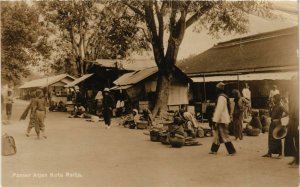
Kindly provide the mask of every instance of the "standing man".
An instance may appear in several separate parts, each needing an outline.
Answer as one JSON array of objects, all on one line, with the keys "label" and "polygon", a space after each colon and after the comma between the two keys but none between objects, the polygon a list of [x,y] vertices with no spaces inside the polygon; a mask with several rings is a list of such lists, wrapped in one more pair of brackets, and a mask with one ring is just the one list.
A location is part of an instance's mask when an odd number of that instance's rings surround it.
[{"label": "standing man", "polygon": [[105,88],[103,92],[104,96],[103,94],[103,103],[102,101],[103,110],[102,112],[104,119],[107,130],[108,129],[110,128],[111,120],[112,111],[114,104],[112,97],[110,94],[110,92],[108,88]]},{"label": "standing man", "polygon": [[13,91],[9,90],[8,89],[7,94],[5,101],[6,111],[7,118],[7,122],[9,123],[11,118],[12,113],[13,97],[12,92]]},{"label": "standing man", "polygon": [[42,132],[42,136],[46,139],[47,137],[45,134],[45,125],[44,123],[46,115],[46,98],[45,98],[42,90],[37,90],[36,93],[36,97],[37,97],[33,103],[32,104],[32,116],[33,114],[35,118],[35,122],[37,134],[38,140],[40,137],[40,131]]},{"label": "standing man", "polygon": [[244,116],[246,118],[251,115],[251,92],[249,88],[250,88],[248,84],[249,83],[245,83],[245,85],[242,91],[243,98],[244,97],[247,101],[247,107],[245,111]]},{"label": "standing man", "polygon": [[229,155],[233,155],[237,152],[236,151],[230,139],[228,129],[228,125],[230,122],[230,117],[229,113],[230,109],[230,102],[228,97],[225,93],[225,85],[222,81],[216,85],[216,91],[218,96],[217,99],[215,110],[214,112],[212,122],[213,120],[213,141],[210,154],[217,154],[217,152],[219,148],[221,143],[224,143],[229,154]]},{"label": "standing man", "polygon": [[278,91],[277,85],[273,85],[271,90],[270,91],[268,101],[269,108],[269,112],[271,112],[271,111],[274,106],[274,96],[278,94],[280,94],[279,89]]},{"label": "standing man", "polygon": [[279,89],[278,91],[277,85],[273,85],[272,89],[270,90],[269,99],[273,99],[274,96],[278,94],[280,94]]}]

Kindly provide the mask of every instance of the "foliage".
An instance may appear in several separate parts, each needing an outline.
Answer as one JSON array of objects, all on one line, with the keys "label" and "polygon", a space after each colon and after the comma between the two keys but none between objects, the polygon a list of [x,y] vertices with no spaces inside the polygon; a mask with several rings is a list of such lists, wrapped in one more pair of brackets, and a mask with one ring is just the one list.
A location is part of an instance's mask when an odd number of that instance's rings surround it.
[{"label": "foliage", "polygon": [[29,73],[28,65],[36,65],[42,60],[50,57],[50,51],[51,47],[47,43],[47,33],[42,26],[39,21],[39,16],[36,10],[33,6],[30,6],[24,2],[1,2],[1,63],[2,67],[1,72],[2,79],[8,81],[12,81],[17,84],[23,76],[27,76]]},{"label": "foliage", "polygon": [[140,24],[147,28],[146,36],[149,40],[152,46],[155,61],[159,69],[159,77],[156,90],[157,94],[156,106],[153,112],[155,116],[159,109],[166,110],[169,91],[170,83],[174,75],[175,66],[180,45],[184,38],[186,29],[196,24],[198,32],[203,28],[208,29],[211,36],[218,36],[219,33],[228,34],[235,32],[236,33],[244,33],[248,30],[247,26],[249,21],[249,14],[253,14],[266,17],[273,17],[270,11],[271,5],[269,2],[248,1],[166,1],[155,0],[143,1],[131,0],[133,1],[121,0],[119,1],[115,1],[110,4],[117,4],[120,6],[126,6],[132,10],[132,15],[140,20]]},{"label": "foliage", "polygon": [[51,23],[57,27],[59,31],[59,38],[62,39],[70,44],[72,53],[71,54],[67,53],[66,55],[73,62],[75,61],[77,71],[79,76],[85,73],[91,64],[91,61],[100,58],[104,58],[108,59],[115,58],[123,58],[128,55],[128,49],[147,48],[147,42],[144,42],[142,38],[140,41],[136,35],[137,30],[136,26],[137,20],[133,17],[127,16],[128,12],[126,7],[120,7],[116,9],[106,6],[100,2],[90,1],[52,1],[50,2],[37,2],[38,5],[43,13],[46,22]]}]

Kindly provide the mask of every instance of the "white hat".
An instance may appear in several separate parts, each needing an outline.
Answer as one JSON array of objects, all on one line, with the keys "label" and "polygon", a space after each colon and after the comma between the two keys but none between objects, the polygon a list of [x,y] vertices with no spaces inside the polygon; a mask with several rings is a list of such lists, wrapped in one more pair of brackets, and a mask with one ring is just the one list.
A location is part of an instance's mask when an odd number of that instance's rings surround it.
[{"label": "white hat", "polygon": [[224,90],[225,86],[226,85],[222,82],[220,82],[216,85],[216,89],[217,88],[221,90]]},{"label": "white hat", "polygon": [[108,88],[106,88],[102,91],[105,92],[110,92],[110,89]]}]

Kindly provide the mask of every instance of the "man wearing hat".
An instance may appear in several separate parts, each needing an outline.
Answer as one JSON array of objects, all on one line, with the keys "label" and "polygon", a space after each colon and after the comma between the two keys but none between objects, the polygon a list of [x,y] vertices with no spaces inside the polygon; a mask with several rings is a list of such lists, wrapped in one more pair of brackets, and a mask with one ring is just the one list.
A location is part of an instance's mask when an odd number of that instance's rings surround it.
[{"label": "man wearing hat", "polygon": [[236,151],[229,137],[228,130],[228,125],[230,122],[230,114],[229,116],[230,108],[230,102],[228,97],[225,93],[225,85],[222,81],[216,85],[216,89],[217,95],[218,95],[215,109],[212,120],[213,122],[212,126],[213,130],[213,136],[214,136],[210,154],[216,154],[219,148],[221,143],[224,143],[229,154],[229,155],[233,155],[237,152]]},{"label": "man wearing hat", "polygon": [[281,158],[282,156],[282,144],[281,139],[278,138],[273,136],[273,131],[277,129],[278,126],[281,126],[281,118],[286,117],[288,114],[287,110],[282,106],[281,102],[281,98],[280,94],[277,94],[273,96],[274,100],[274,106],[271,111],[270,115],[271,119],[271,123],[269,128],[268,145],[268,150],[267,154],[266,154],[261,157],[272,157],[272,154],[276,154],[278,155],[277,158]]},{"label": "man wearing hat", "polygon": [[110,90],[107,88],[106,87],[103,91],[103,100],[102,104],[103,110],[102,112],[104,119],[106,127],[106,128],[110,128],[111,120],[112,109],[114,105],[113,99],[110,94]]}]

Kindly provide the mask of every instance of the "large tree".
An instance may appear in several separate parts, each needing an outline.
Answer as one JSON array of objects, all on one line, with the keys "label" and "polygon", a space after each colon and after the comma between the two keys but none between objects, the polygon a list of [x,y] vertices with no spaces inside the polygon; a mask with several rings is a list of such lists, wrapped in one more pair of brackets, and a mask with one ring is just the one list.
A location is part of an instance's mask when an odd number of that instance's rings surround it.
[{"label": "large tree", "polygon": [[31,6],[24,2],[1,2],[1,75],[2,81],[11,82],[16,84],[19,83],[22,77],[26,76],[30,73],[29,69],[29,65],[36,65],[43,60],[49,58],[50,54],[51,47],[47,43],[47,32],[44,27],[39,21],[39,16],[35,8],[36,7]]},{"label": "large tree", "polygon": [[185,35],[185,31],[190,27],[194,25],[198,30],[202,28],[208,29],[210,35],[218,35],[219,33],[228,34],[233,32],[238,33],[243,33],[247,32],[249,20],[249,14],[253,14],[265,17],[271,17],[272,15],[270,11],[271,5],[269,2],[252,1],[174,1],[160,0],[136,1],[138,0],[128,1],[123,0],[121,1],[110,2],[111,6],[116,6],[117,3],[120,6],[126,6],[131,9],[135,17],[139,18],[140,22],[140,25],[144,24],[147,31],[145,32],[151,44],[155,61],[159,69],[159,77],[157,85],[157,95],[156,104],[153,112],[156,114],[159,109],[166,111],[170,84],[174,75],[175,66],[177,61],[177,57],[180,45]]},{"label": "large tree", "polygon": [[135,36],[138,30],[136,26],[138,19],[134,17],[129,17],[127,8],[121,7],[112,8],[104,6],[101,2],[91,1],[57,1],[41,2],[37,2],[45,18],[45,21],[49,23],[50,27],[52,24],[58,28],[60,37],[70,44],[72,53],[71,61],[75,61],[77,70],[78,76],[85,74],[91,65],[91,61],[101,58],[112,59],[119,58],[123,58],[128,55],[128,50],[134,48],[142,48],[144,49],[148,47],[148,43],[141,40],[137,40]]}]

